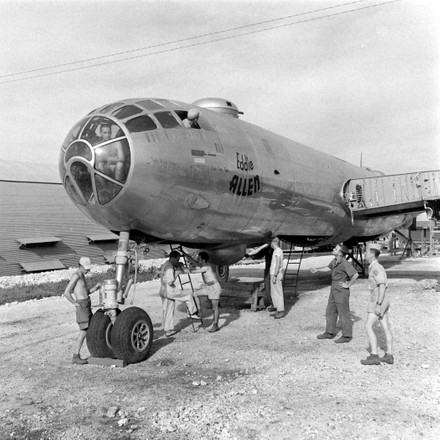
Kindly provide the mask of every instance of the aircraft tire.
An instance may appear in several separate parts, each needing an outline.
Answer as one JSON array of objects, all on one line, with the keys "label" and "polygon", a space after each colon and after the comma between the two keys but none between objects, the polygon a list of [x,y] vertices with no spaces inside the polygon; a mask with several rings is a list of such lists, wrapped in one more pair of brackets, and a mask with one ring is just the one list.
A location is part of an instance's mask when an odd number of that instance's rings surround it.
[{"label": "aircraft tire", "polygon": [[147,358],[153,341],[153,328],[151,320],[149,316],[143,309],[136,307],[129,307],[122,312],[117,318],[112,331],[112,345],[113,351],[116,357],[130,364],[141,362]]},{"label": "aircraft tire", "polygon": [[92,357],[105,358],[115,358],[112,348],[111,340],[113,327],[110,317],[104,314],[103,310],[97,310],[90,321],[86,337],[87,346]]},{"label": "aircraft tire", "polygon": [[216,265],[215,267],[215,271],[217,278],[219,282],[227,282],[229,275],[229,266],[227,265]]}]

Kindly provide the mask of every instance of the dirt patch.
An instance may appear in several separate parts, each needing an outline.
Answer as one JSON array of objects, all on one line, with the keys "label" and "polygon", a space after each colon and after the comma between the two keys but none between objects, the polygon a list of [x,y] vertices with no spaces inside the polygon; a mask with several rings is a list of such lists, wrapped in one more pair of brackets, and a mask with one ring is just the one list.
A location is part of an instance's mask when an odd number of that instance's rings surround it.
[{"label": "dirt patch", "polygon": [[[0,402],[0,439],[103,439],[368,439],[437,439],[440,426],[439,341],[440,293],[422,283],[422,279],[439,279],[440,258],[425,258],[409,261],[387,260],[392,301],[391,322],[395,340],[395,364],[375,367],[361,366],[360,360],[369,354],[363,327],[368,296],[366,279],[359,280],[352,289],[351,306],[355,337],[349,345],[317,340],[316,335],[324,330],[325,308],[329,289],[326,275],[301,271],[298,299],[291,290],[286,292],[288,314],[284,319],[274,320],[267,311],[256,312],[224,306],[221,310],[221,331],[213,334],[206,331],[212,320],[207,310],[203,327],[194,332],[182,309],[178,309],[175,316],[178,333],[174,338],[165,338],[162,330],[160,301],[157,280],[138,285],[133,304],[148,310],[154,326],[155,338],[151,354],[147,361],[122,368],[111,368],[97,365],[75,366],[70,361],[77,334],[72,307],[66,300],[58,297],[0,307],[0,341],[2,398]],[[233,275],[258,276],[262,270],[260,266],[233,269]],[[322,261],[309,259],[304,262],[304,270]],[[379,330],[379,340],[382,348],[386,339]]]}]

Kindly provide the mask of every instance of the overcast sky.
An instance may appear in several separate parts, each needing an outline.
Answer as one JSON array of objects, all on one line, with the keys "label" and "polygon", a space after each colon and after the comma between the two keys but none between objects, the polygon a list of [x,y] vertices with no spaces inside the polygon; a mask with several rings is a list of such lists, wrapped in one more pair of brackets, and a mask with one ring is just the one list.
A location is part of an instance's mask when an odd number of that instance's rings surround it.
[{"label": "overcast sky", "polygon": [[[440,103],[439,34],[440,10],[436,0],[368,0],[353,2],[338,0],[261,0],[109,1],[0,1],[0,120],[1,126],[0,151],[2,159],[56,164],[61,143],[72,126],[87,113],[99,106],[126,98],[141,97],[168,98],[190,103],[205,97],[223,97],[235,103],[243,113],[244,120],[358,165],[362,152],[364,165],[390,173],[396,173],[440,168]],[[107,63],[100,66],[50,75],[55,72],[98,64]],[[137,57],[123,62],[112,62],[127,57]],[[87,59],[95,60],[76,64],[67,64]],[[63,64],[56,69],[36,70]],[[16,75],[25,70],[33,73]],[[248,35],[231,38],[243,32]],[[236,31],[220,32],[239,27]],[[120,55],[96,59],[113,54]]]}]

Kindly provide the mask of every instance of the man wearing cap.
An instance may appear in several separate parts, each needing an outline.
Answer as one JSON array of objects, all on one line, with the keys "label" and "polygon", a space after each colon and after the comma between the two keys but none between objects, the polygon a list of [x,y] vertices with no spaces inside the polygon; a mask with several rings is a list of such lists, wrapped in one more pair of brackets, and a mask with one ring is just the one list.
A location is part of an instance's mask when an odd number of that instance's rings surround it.
[{"label": "man wearing cap", "polygon": [[[349,254],[349,250],[344,244],[339,244],[334,247],[332,254],[336,257],[327,266],[331,271],[332,280],[330,293],[326,310],[326,331],[316,337],[319,339],[333,339],[337,333],[336,328],[338,316],[342,326],[342,336],[334,341],[337,343],[347,343],[351,341],[352,337],[352,325],[349,304],[350,288],[355,282],[359,276],[356,270],[347,260],[344,256]],[[325,268],[325,267],[311,269],[312,273]]]},{"label": "man wearing cap", "polygon": [[[383,266],[377,261],[381,251],[381,244],[373,243],[367,247],[366,257],[369,262],[369,277],[370,299],[367,309],[367,318],[365,326],[371,349],[371,354],[365,359],[361,360],[362,365],[378,365],[382,362],[390,364],[394,364],[393,349],[393,337],[390,328],[388,316],[390,304],[387,292],[387,276]],[[382,358],[378,356],[377,338],[373,326],[378,320],[381,324],[385,334],[387,346],[386,353]]]},{"label": "man wearing cap", "polygon": [[188,111],[187,118],[182,121],[184,125],[186,128],[190,128],[199,129],[200,127],[198,123],[198,119],[200,115],[200,111],[194,108]]},{"label": "man wearing cap", "polygon": [[96,284],[90,291],[87,286],[87,282],[85,276],[90,270],[92,266],[90,258],[86,257],[81,257],[79,261],[79,267],[75,273],[72,276],[63,294],[76,308],[76,320],[80,330],[77,341],[76,347],[76,351],[73,355],[72,362],[74,364],[88,364],[87,360],[80,357],[80,353],[87,331],[92,314],[91,307],[91,303],[89,295],[97,290],[101,287],[100,283]]}]

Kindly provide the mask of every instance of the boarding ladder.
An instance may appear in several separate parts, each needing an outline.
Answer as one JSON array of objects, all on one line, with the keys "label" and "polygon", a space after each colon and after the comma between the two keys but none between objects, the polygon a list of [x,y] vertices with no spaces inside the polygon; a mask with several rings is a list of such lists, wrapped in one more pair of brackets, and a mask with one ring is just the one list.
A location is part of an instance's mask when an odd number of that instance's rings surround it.
[{"label": "boarding ladder", "polygon": [[[182,290],[184,289],[184,285],[190,284],[190,286],[193,293],[194,289],[190,274],[189,273],[187,274],[179,274],[178,277],[180,285]],[[181,245],[170,245],[170,248],[172,252],[174,250],[179,252],[183,259],[185,267],[189,267],[188,260],[184,251]]]},{"label": "boarding ladder", "polygon": [[300,250],[296,250],[297,248],[291,243],[288,251],[284,251],[287,255],[287,262],[284,271],[283,285],[283,289],[287,287],[292,287],[294,290],[294,296],[297,296],[299,273],[304,253],[304,246],[301,247]]},{"label": "boarding ladder", "polygon": [[361,220],[393,214],[415,213],[426,211],[429,217],[440,219],[440,170],[428,171],[385,176],[379,175],[348,180],[343,187],[343,198],[351,214],[353,225],[357,219]]},{"label": "boarding ladder", "polygon": [[[181,288],[181,290],[184,290],[184,285],[190,284],[190,285],[192,292],[194,292],[194,288],[190,274],[189,273],[187,274],[178,274],[178,277]],[[170,244],[170,248],[172,252],[174,250],[179,252],[183,259],[186,267],[189,267],[188,262],[188,260],[182,246],[181,245],[177,245],[173,246],[174,245]],[[189,309],[187,309],[189,319],[191,320],[191,325],[194,332],[198,332],[195,326],[194,325],[194,321],[192,317],[190,315]],[[197,305],[193,297],[193,301],[197,307]],[[203,320],[200,320],[201,325],[203,324]],[[184,278],[187,277],[186,281]]]}]

